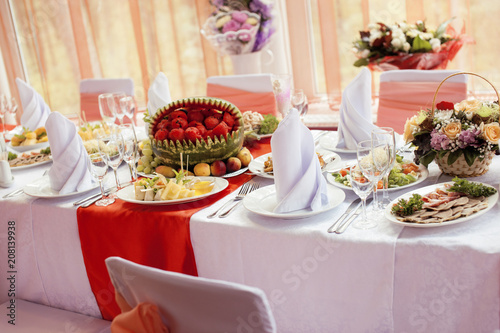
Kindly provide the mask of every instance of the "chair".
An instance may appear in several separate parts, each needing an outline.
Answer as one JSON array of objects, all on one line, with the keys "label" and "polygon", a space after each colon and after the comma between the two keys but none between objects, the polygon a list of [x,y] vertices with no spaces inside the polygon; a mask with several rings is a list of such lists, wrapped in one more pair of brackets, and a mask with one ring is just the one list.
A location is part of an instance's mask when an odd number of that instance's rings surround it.
[{"label": "chair", "polygon": [[[434,95],[440,82],[448,76],[459,71],[451,70],[396,70],[384,72],[380,75],[379,104],[377,118],[377,126],[384,127],[392,127],[397,133],[403,133],[405,122],[419,111],[431,108]],[[449,79],[440,88],[436,99],[436,103],[444,100],[455,103],[459,102],[467,98],[467,75],[457,75]]]},{"label": "chair", "polygon": [[[60,333],[68,332],[91,333],[104,333],[111,332],[110,329],[111,322],[101,319],[69,311],[59,309],[18,299],[15,299],[15,310],[11,311],[9,307],[11,305],[10,301],[5,302],[4,304],[0,305],[4,313],[0,322],[0,332],[4,333],[15,332]],[[15,326],[7,321],[15,319]],[[13,316],[9,316],[12,312]]]},{"label": "chair", "polygon": [[219,98],[226,100],[237,106],[242,113],[249,110],[263,114],[273,114],[277,116],[279,113],[276,108],[276,104],[272,86],[270,74],[250,74],[246,75],[214,76],[207,78],[207,96]]},{"label": "chair", "polygon": [[121,91],[130,96],[134,96],[134,81],[130,78],[117,78],[115,79],[85,79],[80,81],[80,110],[85,112],[85,117],[86,121],[92,121],[101,120],[102,118],[99,111],[98,96],[103,93],[108,93]]},{"label": "chair", "polygon": [[171,333],[195,332],[200,333],[207,332],[276,332],[275,322],[267,299],[263,291],[257,288],[229,282],[214,280],[161,270],[137,264],[118,257],[110,257],[105,260],[109,275],[118,297],[123,298],[132,308],[143,302],[151,303],[157,306],[165,324]]}]

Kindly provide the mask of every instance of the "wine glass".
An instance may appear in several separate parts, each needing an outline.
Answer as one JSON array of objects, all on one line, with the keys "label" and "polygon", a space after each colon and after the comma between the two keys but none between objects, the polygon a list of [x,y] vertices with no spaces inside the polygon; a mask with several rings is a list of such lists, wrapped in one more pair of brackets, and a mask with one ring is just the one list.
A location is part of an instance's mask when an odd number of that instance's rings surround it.
[{"label": "wine glass", "polygon": [[372,140],[365,140],[359,142],[357,146],[357,160],[360,167],[365,177],[371,181],[373,185],[373,199],[374,203],[372,208],[375,212],[379,210],[378,201],[377,190],[379,181],[382,177],[381,171],[377,169],[374,163],[373,155],[372,150]]},{"label": "wine glass", "polygon": [[108,165],[113,169],[117,190],[121,189],[117,173],[117,170],[120,164],[123,162],[125,146],[124,142],[123,137],[119,131],[115,128],[113,128],[109,136],[107,141],[105,142],[106,148],[105,154],[107,159]]},{"label": "wine glass", "polygon": [[378,141],[387,145],[387,149],[389,154],[388,161],[386,165],[384,170],[382,170],[383,178],[382,176],[383,181],[382,192],[383,196],[381,200],[379,200],[379,208],[384,209],[390,202],[388,191],[388,179],[391,171],[394,166],[396,159],[395,133],[393,129],[389,127],[381,127],[371,131],[372,141]]},{"label": "wine glass", "polygon": [[8,113],[11,115],[11,119],[12,117],[17,125],[16,114],[18,107],[17,103],[14,97],[12,97],[10,101],[10,104],[8,110],[7,109]]},{"label": "wine glass", "polygon": [[125,160],[129,167],[132,182],[135,182],[137,179],[136,158],[137,154],[137,148],[138,146],[136,134],[134,129],[133,124],[124,124],[119,126],[119,129],[124,141],[124,148],[123,159]]},{"label": "wine glass", "polygon": [[109,127],[112,127],[116,119],[116,114],[114,110],[115,108],[115,100],[112,93],[103,93],[105,94],[100,94],[98,97],[99,107],[100,113],[103,120]]},{"label": "wine glass", "polygon": [[88,164],[88,168],[92,176],[98,180],[102,197],[102,198],[95,203],[96,206],[107,206],[115,202],[115,198],[111,197],[105,195],[103,184],[103,179],[107,173],[108,169],[107,159],[104,153],[99,150],[98,152],[89,154]]},{"label": "wine glass", "polygon": [[287,74],[271,74],[271,79],[273,90],[275,97],[278,111],[280,112],[283,118],[288,114],[290,106],[291,93],[292,79],[291,75]]},{"label": "wine glass", "polygon": [[292,107],[297,109],[301,120],[303,121],[306,114],[307,114],[308,110],[308,101],[307,97],[304,92],[303,89],[294,89],[292,90],[291,99],[291,105]]},{"label": "wine glass", "polygon": [[136,107],[135,100],[133,96],[127,96],[120,99],[120,107],[125,116],[130,119],[132,124],[134,124],[134,119],[133,119]]},{"label": "wine glass", "polygon": [[[365,177],[359,162],[350,170],[350,178],[351,186],[354,192],[361,198],[362,204],[362,215],[361,220],[356,222],[354,225],[355,228],[362,229],[367,229],[372,228],[377,226],[376,222],[373,221],[373,219],[368,219],[366,211],[366,200],[368,196],[373,190],[373,182],[369,178]],[[367,168],[371,168],[368,165]]]},{"label": "wine glass", "polygon": [[118,120],[120,125],[124,124],[123,123],[123,119],[125,115],[121,106],[120,102],[120,100],[128,96],[123,92],[116,92],[112,93],[114,101],[114,105],[113,109],[115,116]]}]

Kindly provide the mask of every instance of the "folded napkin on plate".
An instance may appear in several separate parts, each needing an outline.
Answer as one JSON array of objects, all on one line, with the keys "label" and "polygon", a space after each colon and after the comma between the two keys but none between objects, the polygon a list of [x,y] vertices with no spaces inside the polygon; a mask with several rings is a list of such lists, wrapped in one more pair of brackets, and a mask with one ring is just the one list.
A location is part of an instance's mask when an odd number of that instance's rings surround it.
[{"label": "folded napkin on plate", "polygon": [[338,127],[338,139],[337,148],[356,149],[357,143],[361,141],[371,139],[371,131],[377,127],[373,123],[372,119],[371,94],[371,76],[370,71],[366,68],[364,68],[345,89],[342,96],[342,100],[340,108],[340,119]]},{"label": "folded napkin on plate", "polygon": [[154,115],[158,109],[168,104],[172,101],[169,89],[168,79],[163,72],[159,72],[154,81],[150,87],[148,91],[148,99],[147,108],[149,115]]},{"label": "folded napkin on plate", "polygon": [[45,125],[53,159],[53,164],[48,173],[51,188],[61,194],[84,191],[94,186],[93,178],[88,169],[88,156],[81,138],[78,134],[75,125],[68,119],[63,116],[58,112],[52,112],[48,118]]},{"label": "folded napkin on plate", "polygon": [[314,211],[319,209],[324,205],[328,204],[327,189],[326,181],[321,172],[319,160],[315,151],[315,145],[313,137],[310,131],[300,120],[297,109],[292,109],[289,113],[281,122],[271,138],[271,142],[273,169],[278,204],[273,211],[276,213],[285,213],[308,208]]},{"label": "folded napkin on plate", "polygon": [[36,130],[37,128],[45,126],[46,121],[51,112],[50,108],[48,106],[45,102],[42,96],[24,81],[16,77],[16,82],[18,89],[23,109],[23,112],[21,118],[21,125],[26,128],[32,131]]}]

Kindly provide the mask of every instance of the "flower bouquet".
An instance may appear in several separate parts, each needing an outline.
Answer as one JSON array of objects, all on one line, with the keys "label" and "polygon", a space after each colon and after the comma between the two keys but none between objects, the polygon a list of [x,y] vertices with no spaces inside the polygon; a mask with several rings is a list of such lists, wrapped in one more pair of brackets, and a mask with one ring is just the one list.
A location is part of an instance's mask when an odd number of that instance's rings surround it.
[{"label": "flower bouquet", "polygon": [[367,31],[360,31],[360,38],[354,42],[354,52],[359,59],[353,64],[358,67],[367,66],[372,70],[417,69],[427,70],[434,69],[445,69],[447,65],[455,56],[467,39],[463,31],[458,35],[450,25],[451,19],[441,24],[435,31],[427,28],[424,21],[418,21],[414,24],[399,23],[389,26],[382,23],[370,24]]},{"label": "flower bouquet", "polygon": [[[492,103],[475,100],[465,100],[455,104],[445,101],[435,104],[436,95],[438,91],[435,93],[432,110],[422,111],[406,121],[403,137],[406,142],[415,146],[415,162],[426,166],[435,160],[443,173],[461,177],[469,177],[478,176],[488,171],[489,165],[495,152],[499,150],[500,129],[499,120],[500,114],[498,101]],[[472,73],[456,73],[449,76],[440,84],[437,90],[450,77],[460,74],[469,74],[481,77]]]},{"label": "flower bouquet", "polygon": [[201,33],[221,55],[236,55],[260,51],[269,41],[271,36],[274,32],[272,25],[272,1],[268,0],[211,0],[210,3],[215,7],[215,11],[207,20],[203,26]]}]

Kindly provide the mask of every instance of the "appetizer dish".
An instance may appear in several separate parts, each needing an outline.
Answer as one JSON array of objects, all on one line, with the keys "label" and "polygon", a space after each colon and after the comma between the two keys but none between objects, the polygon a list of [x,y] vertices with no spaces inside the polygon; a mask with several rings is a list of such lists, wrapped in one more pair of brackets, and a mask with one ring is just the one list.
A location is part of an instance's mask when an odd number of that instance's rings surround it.
[{"label": "appetizer dish", "polygon": [[272,114],[263,115],[257,112],[249,111],[245,111],[243,114],[243,118],[245,134],[246,137],[251,137],[260,138],[270,136],[276,129],[280,121]]},{"label": "appetizer dish", "polygon": [[20,134],[15,134],[11,139],[11,145],[15,150],[17,146],[18,147],[33,146],[38,144],[47,143],[48,139],[45,127],[40,127],[33,131],[23,127],[23,132]]},{"label": "appetizer dish", "polygon": [[20,155],[9,152],[8,159],[9,165],[13,168],[17,168],[24,167],[50,161],[52,157],[51,158],[51,154],[50,147],[46,147],[48,148],[42,149],[38,152],[33,151],[31,152],[25,152]]},{"label": "appetizer dish", "polygon": [[489,207],[488,197],[495,195],[498,191],[490,186],[455,177],[452,183],[445,183],[438,186],[431,192],[423,194],[414,193],[406,199],[402,198],[391,206],[391,213],[398,221],[421,224],[425,224],[440,223],[454,220],[470,216]]}]

